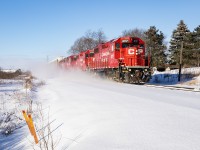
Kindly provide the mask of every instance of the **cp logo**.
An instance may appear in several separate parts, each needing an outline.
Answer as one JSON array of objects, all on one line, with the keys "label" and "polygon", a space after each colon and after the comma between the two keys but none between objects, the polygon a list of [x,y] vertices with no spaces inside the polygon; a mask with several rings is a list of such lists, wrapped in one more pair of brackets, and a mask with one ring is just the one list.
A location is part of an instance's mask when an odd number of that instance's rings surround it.
[{"label": "cp logo", "polygon": [[128,54],[131,54],[129,55],[134,54],[134,49],[129,49],[128,52]]}]

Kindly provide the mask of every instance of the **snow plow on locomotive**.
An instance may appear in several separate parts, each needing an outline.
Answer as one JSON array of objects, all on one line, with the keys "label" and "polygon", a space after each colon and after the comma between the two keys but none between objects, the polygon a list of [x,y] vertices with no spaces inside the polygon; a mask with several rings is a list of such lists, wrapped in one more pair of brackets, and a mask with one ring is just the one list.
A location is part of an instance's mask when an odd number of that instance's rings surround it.
[{"label": "snow plow on locomotive", "polygon": [[150,71],[148,58],[145,54],[145,43],[140,38],[136,37],[122,37],[115,39],[105,43],[100,44],[92,50],[88,50],[80,53],[79,54],[70,56],[64,59],[58,64],[63,68],[68,69],[73,68],[80,69],[84,71],[88,71],[103,74],[108,77],[118,81],[120,81],[128,83],[136,83],[145,82],[149,80],[150,76]]}]

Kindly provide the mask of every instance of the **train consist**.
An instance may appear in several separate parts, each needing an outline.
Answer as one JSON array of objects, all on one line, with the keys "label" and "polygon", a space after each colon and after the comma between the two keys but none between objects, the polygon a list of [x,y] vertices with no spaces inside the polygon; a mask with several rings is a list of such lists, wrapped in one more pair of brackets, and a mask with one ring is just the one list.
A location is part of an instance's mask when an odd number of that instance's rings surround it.
[{"label": "train consist", "polygon": [[108,42],[100,44],[93,49],[78,53],[80,54],[68,56],[58,63],[60,67],[66,69],[80,69],[83,71],[88,71],[97,73],[105,75],[116,80],[128,83],[134,83],[147,82],[150,77],[149,60],[147,56],[145,56],[145,45],[144,41],[137,37],[119,37],[121,38],[114,39]]}]

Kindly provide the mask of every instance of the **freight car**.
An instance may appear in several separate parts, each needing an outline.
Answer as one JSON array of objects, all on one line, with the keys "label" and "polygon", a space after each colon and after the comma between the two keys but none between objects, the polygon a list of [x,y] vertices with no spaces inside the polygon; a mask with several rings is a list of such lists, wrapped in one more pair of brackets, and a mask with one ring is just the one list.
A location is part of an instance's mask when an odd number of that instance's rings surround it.
[{"label": "freight car", "polygon": [[149,80],[150,76],[150,71],[148,57],[145,53],[145,45],[144,41],[137,37],[119,37],[121,38],[114,39],[108,42],[99,44],[99,45],[94,48],[95,49],[85,51],[78,54],[67,57],[62,61],[60,62],[60,66],[65,69],[78,68],[84,71],[88,71],[103,74],[107,76],[116,80],[121,81],[128,83],[134,83],[145,82]]}]

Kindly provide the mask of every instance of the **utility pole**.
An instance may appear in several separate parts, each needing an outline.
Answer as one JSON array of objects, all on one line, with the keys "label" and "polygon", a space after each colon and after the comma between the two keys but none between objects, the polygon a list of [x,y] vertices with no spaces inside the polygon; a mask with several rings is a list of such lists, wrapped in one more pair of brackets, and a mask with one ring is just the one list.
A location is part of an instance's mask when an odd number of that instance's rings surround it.
[{"label": "utility pole", "polygon": [[178,81],[180,82],[181,77],[181,73],[182,63],[182,59],[183,45],[183,41],[181,41],[181,46],[180,53],[180,57],[179,70]]}]

